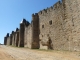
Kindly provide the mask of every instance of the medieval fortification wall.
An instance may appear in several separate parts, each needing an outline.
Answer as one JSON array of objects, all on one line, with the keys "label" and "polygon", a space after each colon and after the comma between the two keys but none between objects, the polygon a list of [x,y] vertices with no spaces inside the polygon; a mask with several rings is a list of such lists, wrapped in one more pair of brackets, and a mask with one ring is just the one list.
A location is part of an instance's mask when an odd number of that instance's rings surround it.
[{"label": "medieval fortification wall", "polygon": [[61,50],[77,51],[80,51],[80,0],[61,0],[63,1],[59,1],[55,4],[49,8],[45,9],[44,9],[41,11],[37,13],[33,14],[32,15],[32,19],[31,23],[30,23],[24,19],[23,20],[20,24],[20,29],[17,28],[16,31],[12,31],[12,32],[9,37],[9,32],[4,39],[4,44],[7,45],[11,45],[21,47],[26,47],[34,49],[46,49]]}]

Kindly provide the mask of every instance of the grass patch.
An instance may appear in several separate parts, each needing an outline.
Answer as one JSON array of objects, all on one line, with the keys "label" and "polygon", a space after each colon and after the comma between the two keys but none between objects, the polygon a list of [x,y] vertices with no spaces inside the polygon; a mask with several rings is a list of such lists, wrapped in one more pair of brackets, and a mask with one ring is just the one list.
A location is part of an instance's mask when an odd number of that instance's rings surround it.
[{"label": "grass patch", "polygon": [[25,48],[23,47],[18,47],[10,45],[8,45],[8,46],[16,48]]},{"label": "grass patch", "polygon": [[49,49],[30,49],[32,50],[43,51],[51,52],[55,50],[49,50],[51,49],[47,50]]}]

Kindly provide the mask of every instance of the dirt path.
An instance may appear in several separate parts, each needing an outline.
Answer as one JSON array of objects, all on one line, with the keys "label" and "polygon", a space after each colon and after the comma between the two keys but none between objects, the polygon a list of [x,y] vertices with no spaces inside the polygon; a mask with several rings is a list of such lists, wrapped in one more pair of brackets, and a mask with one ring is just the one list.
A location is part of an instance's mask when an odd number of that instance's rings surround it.
[{"label": "dirt path", "polygon": [[80,52],[76,52],[62,51],[53,51],[39,50],[33,50],[25,48],[20,48],[12,47],[8,46],[0,45],[0,60],[80,60]]},{"label": "dirt path", "polygon": [[12,58],[12,56],[6,53],[4,49],[1,48],[1,45],[0,47],[0,60],[14,60],[14,58]]}]

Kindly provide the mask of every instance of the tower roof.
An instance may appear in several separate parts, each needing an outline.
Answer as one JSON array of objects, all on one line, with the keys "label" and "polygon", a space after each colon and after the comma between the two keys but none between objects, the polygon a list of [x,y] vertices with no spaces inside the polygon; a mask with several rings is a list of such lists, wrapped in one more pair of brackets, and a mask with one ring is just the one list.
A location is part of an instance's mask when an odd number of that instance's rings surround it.
[{"label": "tower roof", "polygon": [[20,23],[25,23],[26,21],[27,20],[23,18]]},{"label": "tower roof", "polygon": [[20,23],[20,24],[24,23],[27,27],[30,23],[27,21],[26,22],[26,18],[25,20],[24,17]]}]

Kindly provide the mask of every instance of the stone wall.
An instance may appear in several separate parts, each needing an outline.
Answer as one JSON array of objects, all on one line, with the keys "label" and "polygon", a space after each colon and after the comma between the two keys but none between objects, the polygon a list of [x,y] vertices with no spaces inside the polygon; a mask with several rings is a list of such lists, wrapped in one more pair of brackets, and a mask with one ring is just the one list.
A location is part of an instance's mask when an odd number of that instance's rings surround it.
[{"label": "stone wall", "polygon": [[39,49],[39,17],[38,13],[34,13],[36,14],[32,14],[32,49]]},{"label": "stone wall", "polygon": [[[46,49],[61,50],[79,51],[80,51],[80,26],[79,27],[80,23],[80,0],[61,0],[63,1],[59,1],[55,4],[49,8],[43,10],[37,13],[33,14],[32,15],[32,20],[31,25],[29,22],[24,19],[22,21],[20,24],[20,29],[18,31],[12,32],[10,36],[9,37],[7,33],[7,35],[4,39],[4,44],[6,45],[10,45],[12,44],[13,46],[26,47],[34,49]],[[11,42],[13,43],[10,43]]]},{"label": "stone wall", "polygon": [[67,38],[69,41],[69,50],[75,51],[73,50],[80,51],[80,36],[79,38],[80,32],[80,25],[79,27],[80,23],[80,2],[79,4],[80,0],[63,0],[64,4],[63,2],[64,6],[64,12],[65,10],[64,19],[64,24],[65,22],[64,27],[65,31],[67,36],[69,36]]},{"label": "stone wall", "polygon": [[[69,0],[71,1],[67,0],[62,0],[61,4],[60,2],[57,2],[53,7],[46,9],[43,10],[38,13],[39,14],[40,28],[40,34],[39,36],[41,41],[40,42],[40,46],[41,50],[43,47],[43,49],[47,49],[51,46],[53,48],[51,49],[60,50],[69,50],[73,51],[75,51],[73,50],[80,51],[80,43],[79,45],[80,41],[80,36],[79,38],[80,31],[79,33],[80,28],[79,23],[80,25],[79,20],[79,16],[80,6],[79,8],[80,3],[79,5],[80,0]],[[48,43],[49,37],[51,40],[51,44],[49,44]],[[47,45],[51,45],[49,46]]]},{"label": "stone wall", "polygon": [[7,45],[10,45],[10,37],[11,36],[7,37]]},{"label": "stone wall", "polygon": [[20,29],[16,28],[15,40],[15,46],[18,47],[19,39],[19,30]]},{"label": "stone wall", "polygon": [[8,32],[6,36],[4,39],[4,44],[6,45],[10,45],[10,37]]},{"label": "stone wall", "polygon": [[25,43],[24,45],[25,41],[24,43],[25,39],[25,27],[28,27],[30,23],[27,21],[25,20],[27,19],[23,19],[21,23],[20,24],[19,38],[19,47],[24,47]]},{"label": "stone wall", "polygon": [[4,40],[4,45],[7,45],[7,37],[5,35]]},{"label": "stone wall", "polygon": [[10,34],[10,43],[8,44],[12,45],[12,34]]},{"label": "stone wall", "polygon": [[19,40],[20,38],[19,43],[19,47],[24,47],[24,23],[20,23],[20,29]]},{"label": "stone wall", "polygon": [[30,25],[26,27],[25,28],[25,37],[24,35],[25,39],[25,47],[31,48],[34,49],[39,49],[39,20],[37,12],[36,14],[32,14],[32,21]]},{"label": "stone wall", "polygon": [[15,46],[15,36],[16,32],[12,31],[12,46]]},{"label": "stone wall", "polygon": [[27,27],[25,27],[25,34],[24,39],[25,37],[25,44],[24,42],[25,46],[23,47],[31,48],[32,40],[32,29],[31,24]]},{"label": "stone wall", "polygon": [[[38,15],[39,13],[39,20],[40,24],[39,22],[40,26],[40,36],[39,34],[40,42],[40,47],[41,49],[45,47],[43,46],[46,46],[45,49],[49,49],[47,48],[52,49],[60,50],[64,49],[64,50],[68,49],[68,43],[66,39],[65,38],[65,34],[63,30],[63,16],[64,12],[62,3],[60,1],[58,2],[53,6],[49,8],[45,9],[44,10],[39,12]],[[48,41],[49,43],[49,37],[51,39],[51,43],[49,45]],[[50,46],[52,47],[49,47]]]}]

